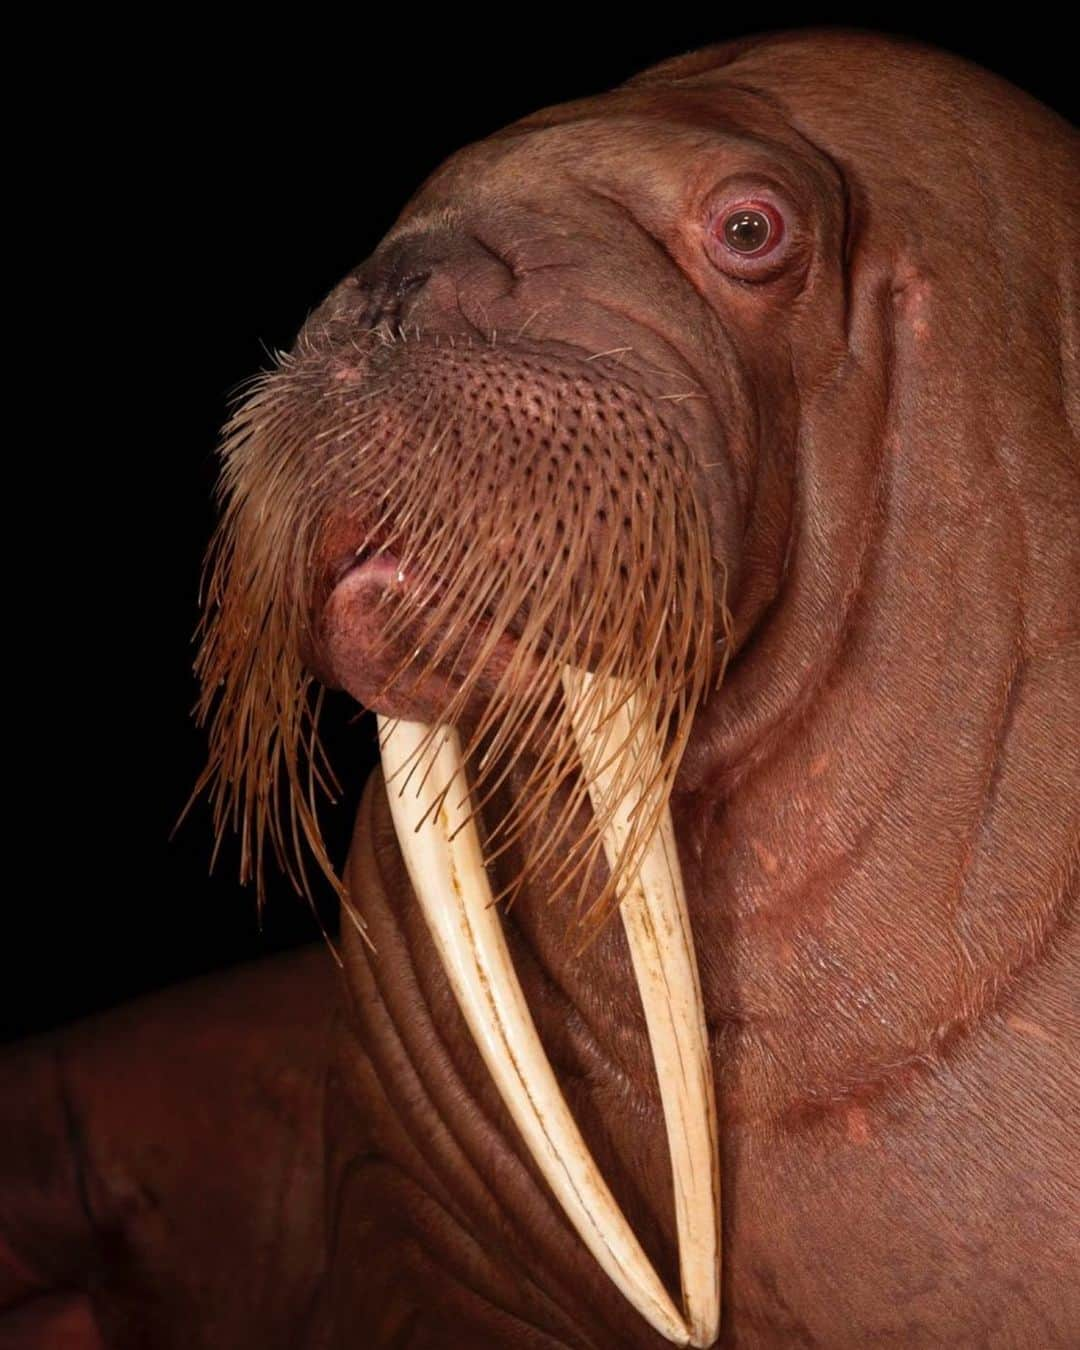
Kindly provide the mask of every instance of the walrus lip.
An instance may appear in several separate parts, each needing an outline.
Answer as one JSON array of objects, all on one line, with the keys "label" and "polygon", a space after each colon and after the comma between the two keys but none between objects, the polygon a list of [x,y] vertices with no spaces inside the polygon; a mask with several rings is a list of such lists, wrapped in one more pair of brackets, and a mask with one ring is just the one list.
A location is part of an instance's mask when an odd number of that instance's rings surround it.
[{"label": "walrus lip", "polygon": [[[393,614],[395,600],[403,600],[410,589],[423,585],[430,591],[431,583],[408,571],[394,554],[380,551],[342,567],[322,613],[321,641],[313,662],[322,681],[345,690],[366,707],[386,717],[431,723],[442,721],[457,692],[462,671],[473,672],[469,704],[457,714],[455,721],[465,722],[480,709],[511,660],[516,644],[512,633],[499,634],[479,670],[475,670],[477,654],[489,631],[482,620],[460,639],[445,631],[426,634],[424,648],[417,647],[416,625],[406,626],[391,643],[385,640],[386,627]],[[429,658],[442,646],[442,658],[434,665]]]},{"label": "walrus lip", "polygon": [[[670,814],[665,806],[652,838],[620,894],[620,906],[657,1072],[672,1168],[684,1311],[676,1309],[606,1184],[570,1112],[542,1046],[511,961],[488,880],[468,789],[460,741],[455,728],[379,718],[382,760],[395,830],[413,887],[453,992],[479,1051],[529,1151],[583,1242],[625,1297],[660,1334],[677,1345],[711,1346],[719,1333],[720,1293],[718,1138],[713,1083],[702,996]],[[580,669],[563,667],[563,690],[594,808],[605,823],[602,840],[611,865],[625,840],[634,811],[651,805],[644,793],[621,803],[614,786],[621,747],[638,761],[636,691],[614,679],[596,680],[601,700],[587,697],[595,677]]]}]

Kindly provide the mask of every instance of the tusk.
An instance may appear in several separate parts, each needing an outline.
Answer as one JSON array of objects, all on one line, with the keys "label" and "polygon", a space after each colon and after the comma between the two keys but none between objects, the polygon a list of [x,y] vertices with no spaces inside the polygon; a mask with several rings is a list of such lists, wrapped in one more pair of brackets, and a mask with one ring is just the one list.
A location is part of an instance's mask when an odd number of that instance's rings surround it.
[{"label": "tusk", "polygon": [[[393,722],[379,717],[379,733],[392,818],[409,875],[460,1009],[500,1094],[538,1167],[585,1245],[617,1287],[656,1331],[679,1346],[691,1343],[688,1330],[603,1179],[570,1112],[539,1039],[512,963],[483,862],[480,843],[468,800],[454,804],[458,794],[445,791],[459,773],[464,781],[460,742],[453,727],[432,729],[419,723]],[[412,763],[418,784],[406,794]],[[399,773],[405,781],[399,788],[390,786]]]},{"label": "tusk", "polygon": [[[620,897],[620,907],[646,1020],[659,1086],[672,1166],[683,1300],[693,1347],[712,1346],[720,1331],[720,1185],[715,1097],[700,983],[670,812],[666,807],[631,879]],[[637,698],[620,681],[607,680],[597,701],[590,673],[567,666],[563,671],[563,687],[593,806],[599,819],[611,813],[602,841],[612,871],[626,842],[634,810],[647,810],[649,803],[627,791],[619,799],[613,782],[632,783],[635,776],[626,772],[628,753],[644,761],[644,747],[634,731],[638,713]]]}]

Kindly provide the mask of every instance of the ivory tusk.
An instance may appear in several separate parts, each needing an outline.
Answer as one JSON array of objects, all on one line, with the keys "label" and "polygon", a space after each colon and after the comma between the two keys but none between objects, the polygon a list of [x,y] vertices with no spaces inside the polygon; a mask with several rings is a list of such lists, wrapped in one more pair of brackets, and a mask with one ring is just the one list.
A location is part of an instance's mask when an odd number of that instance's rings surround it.
[{"label": "ivory tusk", "polygon": [[[620,898],[620,907],[644,1011],[657,1074],[672,1166],[684,1310],[693,1347],[712,1346],[720,1331],[720,1185],[715,1097],[700,982],[670,812],[666,808],[633,876]],[[563,686],[593,806],[598,816],[609,810],[616,774],[621,782],[634,781],[626,771],[626,753],[645,759],[642,747],[631,740],[638,707],[636,695],[610,679],[598,699],[588,695],[594,679],[587,671],[564,667]],[[634,808],[647,809],[649,804],[627,792],[617,804],[604,834],[605,853],[612,868],[626,840]]]},{"label": "ivory tusk", "polygon": [[[432,729],[417,723],[389,721],[378,718],[383,763],[394,826],[409,875],[461,1011],[500,1094],[538,1167],[585,1245],[625,1297],[658,1332],[676,1345],[690,1345],[690,1334],[601,1175],[570,1112],[539,1039],[512,963],[483,862],[479,838],[464,792],[444,792],[456,776],[465,787],[460,741],[453,727],[436,728],[429,751],[422,751]],[[406,766],[423,753],[410,780]]]}]

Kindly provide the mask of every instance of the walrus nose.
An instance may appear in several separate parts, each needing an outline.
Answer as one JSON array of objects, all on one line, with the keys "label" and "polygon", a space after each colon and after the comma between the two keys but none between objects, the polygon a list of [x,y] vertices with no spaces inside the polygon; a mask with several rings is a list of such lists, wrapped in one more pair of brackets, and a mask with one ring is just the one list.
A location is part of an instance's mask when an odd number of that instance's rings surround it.
[{"label": "walrus nose", "polygon": [[362,274],[357,280],[361,308],[357,316],[357,323],[365,329],[375,329],[384,326],[395,328],[404,324],[407,320],[415,295],[425,287],[431,276],[430,269],[408,270],[399,276],[365,278]]},{"label": "walrus nose", "polygon": [[353,324],[363,332],[381,328],[410,331],[416,326],[427,331],[461,331],[463,325],[487,337],[491,330],[490,306],[510,293],[514,283],[513,271],[492,248],[466,233],[412,235],[399,243],[387,242],[352,275],[348,300]]}]

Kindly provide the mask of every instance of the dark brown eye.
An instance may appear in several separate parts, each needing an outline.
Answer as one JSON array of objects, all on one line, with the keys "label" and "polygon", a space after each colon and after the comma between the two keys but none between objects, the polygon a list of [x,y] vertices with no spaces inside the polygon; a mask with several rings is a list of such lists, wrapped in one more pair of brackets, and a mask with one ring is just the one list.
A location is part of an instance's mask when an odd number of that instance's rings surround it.
[{"label": "dark brown eye", "polygon": [[773,226],[768,216],[763,211],[749,207],[730,213],[723,223],[723,235],[726,245],[736,252],[745,255],[758,253],[767,247],[773,232]]},{"label": "dark brown eye", "polygon": [[794,212],[781,193],[770,185],[759,186],[735,181],[719,185],[705,202],[704,243],[709,260],[720,270],[740,280],[767,281],[777,275],[790,257],[795,236],[790,227]]}]

